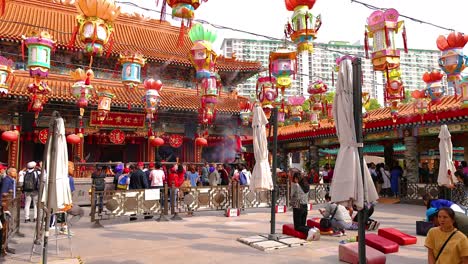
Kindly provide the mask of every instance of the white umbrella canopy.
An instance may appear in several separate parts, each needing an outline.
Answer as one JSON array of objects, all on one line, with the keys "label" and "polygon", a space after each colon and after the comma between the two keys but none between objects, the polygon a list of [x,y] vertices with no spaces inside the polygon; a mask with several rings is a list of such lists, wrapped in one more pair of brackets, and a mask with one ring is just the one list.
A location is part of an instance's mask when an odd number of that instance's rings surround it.
[{"label": "white umbrella canopy", "polygon": [[[352,201],[359,209],[364,207],[364,201],[373,202],[378,199],[378,195],[369,172],[367,168],[365,158],[360,165],[355,129],[355,125],[353,111],[353,76],[351,60],[345,59],[341,61],[333,107],[333,115],[340,146],[335,165],[334,176],[332,181],[330,194],[333,202],[339,202]],[[361,165],[364,166],[364,183],[361,174]]]},{"label": "white umbrella canopy", "polygon": [[[49,128],[49,137],[46,144],[43,166],[43,168],[45,183],[43,191],[42,200],[45,203],[49,210],[51,209],[56,212],[71,208],[72,202],[72,196],[69,183],[68,174],[68,157],[67,144],[65,134],[65,128],[63,120],[61,117],[52,117],[51,124]],[[52,177],[50,181],[48,177]],[[49,192],[49,188],[52,190]],[[49,193],[50,197],[47,197]]]},{"label": "white umbrella canopy", "polygon": [[255,165],[252,173],[251,180],[249,188],[254,191],[261,190],[272,190],[273,186],[272,175],[270,165],[268,161],[268,151],[265,125],[268,124],[268,120],[265,115],[261,107],[257,105],[254,107],[253,114],[252,126],[253,130],[253,145],[255,161]]},{"label": "white umbrella canopy", "polygon": [[453,161],[453,145],[451,139],[451,135],[446,124],[441,126],[439,136],[438,136],[440,140],[439,145],[439,151],[440,161],[438,177],[438,185],[449,185],[452,183],[449,179],[449,175],[448,171],[450,171],[450,175],[452,176],[453,183],[457,183],[457,178],[453,175],[456,170]]}]

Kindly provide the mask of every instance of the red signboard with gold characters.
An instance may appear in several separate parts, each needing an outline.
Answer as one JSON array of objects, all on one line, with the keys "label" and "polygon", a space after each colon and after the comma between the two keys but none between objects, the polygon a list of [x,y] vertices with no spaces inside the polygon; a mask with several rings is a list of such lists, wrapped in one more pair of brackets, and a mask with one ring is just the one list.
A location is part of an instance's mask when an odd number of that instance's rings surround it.
[{"label": "red signboard with gold characters", "polygon": [[114,129],[116,130],[112,130],[109,135],[109,141],[114,144],[122,144],[125,140],[125,133],[122,131],[118,129]]},{"label": "red signboard with gold characters", "polygon": [[143,128],[145,125],[145,114],[133,113],[109,112],[106,117],[102,122],[97,119],[98,115],[98,111],[91,111],[90,126],[109,127],[115,127],[138,128]]},{"label": "red signboard with gold characters", "polygon": [[41,130],[40,130],[38,135],[38,139],[42,144],[46,144],[48,138],[49,130],[50,129],[43,129]]}]

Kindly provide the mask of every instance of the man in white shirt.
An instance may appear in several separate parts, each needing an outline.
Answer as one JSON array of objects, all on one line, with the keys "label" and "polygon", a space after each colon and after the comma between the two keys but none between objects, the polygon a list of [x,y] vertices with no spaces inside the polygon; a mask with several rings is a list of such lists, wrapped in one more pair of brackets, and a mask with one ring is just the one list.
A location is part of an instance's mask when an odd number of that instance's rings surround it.
[{"label": "man in white shirt", "polygon": [[32,201],[33,203],[34,213],[34,217],[33,222],[35,222],[37,217],[37,207],[39,186],[40,176],[40,171],[36,169],[36,162],[32,161],[27,164],[27,169],[25,172],[24,170],[19,173],[19,182],[23,189],[25,196],[25,205],[24,209],[25,219],[25,223],[30,221],[30,206]]}]

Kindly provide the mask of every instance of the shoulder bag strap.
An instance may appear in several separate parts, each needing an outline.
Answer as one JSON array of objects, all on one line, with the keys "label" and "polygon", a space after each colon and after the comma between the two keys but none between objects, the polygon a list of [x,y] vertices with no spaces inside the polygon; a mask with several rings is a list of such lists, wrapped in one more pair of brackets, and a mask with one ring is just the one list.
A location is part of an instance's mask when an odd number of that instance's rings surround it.
[{"label": "shoulder bag strap", "polygon": [[441,248],[435,260],[437,262],[438,259],[443,251],[445,247],[449,241],[455,234],[455,232],[456,234],[458,230],[455,230],[448,238],[444,243]]},{"label": "shoulder bag strap", "polygon": [[339,205],[337,203],[334,211],[330,218],[331,219],[333,219],[337,211]]}]

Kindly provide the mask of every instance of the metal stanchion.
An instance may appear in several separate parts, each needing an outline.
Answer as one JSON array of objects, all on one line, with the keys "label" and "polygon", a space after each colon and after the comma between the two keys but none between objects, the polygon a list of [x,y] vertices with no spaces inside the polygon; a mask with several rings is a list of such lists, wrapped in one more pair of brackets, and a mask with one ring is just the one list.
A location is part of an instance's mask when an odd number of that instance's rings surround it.
[{"label": "metal stanchion", "polygon": [[172,215],[171,220],[182,220],[182,219],[178,214],[178,213],[175,209],[175,202],[176,204],[178,197],[177,199],[176,189],[174,183],[172,183],[171,192],[171,213],[173,216]]},{"label": "metal stanchion", "polygon": [[169,220],[166,216],[168,213],[168,207],[167,209],[168,203],[168,192],[167,183],[164,183],[164,186],[162,190],[163,190],[162,197],[164,197],[163,202],[161,205],[161,210],[160,217],[155,220],[159,222],[164,221],[162,222],[169,221]]}]

